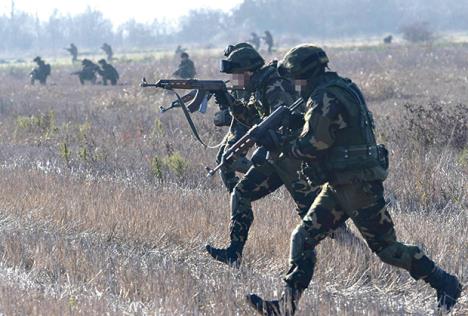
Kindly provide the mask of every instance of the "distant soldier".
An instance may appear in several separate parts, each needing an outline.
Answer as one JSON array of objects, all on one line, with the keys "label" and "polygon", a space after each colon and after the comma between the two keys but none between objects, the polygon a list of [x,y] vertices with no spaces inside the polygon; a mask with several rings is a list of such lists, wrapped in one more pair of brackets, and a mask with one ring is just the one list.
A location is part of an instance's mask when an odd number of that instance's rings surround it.
[{"label": "distant soldier", "polygon": [[175,55],[181,56],[179,55],[183,53],[186,51],[186,48],[184,48],[180,45],[178,45],[175,51]]},{"label": "distant soldier", "polygon": [[258,50],[260,46],[260,37],[254,32],[252,32],[251,35],[251,37],[248,42],[256,49],[254,50]]},{"label": "distant soldier", "polygon": [[272,48],[274,41],[273,43],[273,38],[271,34],[267,29],[264,33],[266,35],[263,37],[262,38],[265,42],[268,47],[268,52],[270,53],[272,52]]},{"label": "distant soldier", "polygon": [[103,85],[107,85],[107,82],[110,81],[111,85],[116,85],[119,78],[119,75],[117,71],[111,64],[107,63],[105,59],[102,59],[97,62],[100,64],[100,68],[98,68],[98,72],[101,76],[103,81]]},{"label": "distant soldier", "polygon": [[105,43],[101,46],[101,48],[106,54],[107,55],[107,59],[108,61],[112,61],[113,57],[113,53],[112,48],[109,44]]},{"label": "distant soldier", "polygon": [[185,52],[184,52],[180,54],[181,60],[177,70],[173,73],[173,76],[178,77],[185,79],[189,79],[194,78],[196,74],[196,70],[193,61],[189,59],[189,55]]},{"label": "distant soldier", "polygon": [[99,66],[90,60],[88,59],[83,59],[81,63],[83,67],[82,70],[78,71],[72,73],[72,75],[78,75],[81,84],[84,85],[86,80],[90,82],[90,83],[95,84],[97,79],[96,74],[99,68]]},{"label": "distant soldier", "polygon": [[383,39],[385,45],[386,44],[391,44],[393,39],[392,35],[389,35]]},{"label": "distant soldier", "polygon": [[37,57],[32,60],[38,65],[30,72],[31,84],[35,85],[34,84],[37,79],[41,83],[39,84],[45,85],[46,83],[47,78],[50,74],[51,72],[51,68],[50,64],[45,64],[45,62],[40,58],[42,57],[37,56]]},{"label": "distant soldier", "polygon": [[71,43],[70,46],[70,47],[64,49],[67,50],[69,52],[72,57],[72,63],[75,63],[77,61],[78,51],[77,47],[73,44],[75,43]]}]

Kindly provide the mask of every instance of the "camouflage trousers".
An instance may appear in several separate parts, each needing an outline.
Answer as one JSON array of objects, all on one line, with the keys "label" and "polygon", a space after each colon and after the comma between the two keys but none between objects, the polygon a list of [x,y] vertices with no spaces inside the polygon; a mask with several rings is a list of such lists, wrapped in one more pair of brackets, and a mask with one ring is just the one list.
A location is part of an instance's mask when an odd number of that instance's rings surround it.
[{"label": "camouflage trousers", "polygon": [[[236,172],[246,173],[252,165],[249,159],[246,158],[247,152],[243,152],[222,167],[221,166],[220,173],[221,179],[223,183],[229,192],[233,192],[232,191],[240,179],[236,176]],[[239,139],[247,132],[248,128],[234,120],[230,127],[228,134],[227,134],[225,142],[223,146],[221,146],[217,154],[216,162],[219,164],[220,163],[225,152]]]},{"label": "camouflage trousers", "polygon": [[417,246],[407,245],[397,241],[394,224],[386,206],[383,196],[383,185],[381,181],[374,181],[340,185],[325,184],[308,212],[303,218],[301,224],[296,227],[291,236],[290,259],[290,267],[284,281],[291,287],[302,290],[307,288],[312,278],[316,261],[315,247],[336,228],[344,223],[350,217],[371,249],[384,262],[405,269],[416,279],[424,278],[432,272],[435,266],[434,262],[427,257]]},{"label": "camouflage trousers", "polygon": [[235,245],[241,250],[247,240],[249,229],[253,221],[253,213],[251,203],[266,196],[284,185],[292,196],[296,204],[298,214],[302,217],[307,211],[317,195],[319,188],[311,186],[307,180],[298,173],[301,167],[301,161],[285,157],[270,161],[260,166],[255,166],[250,169],[235,187],[231,195],[231,216],[230,231],[231,245]]}]

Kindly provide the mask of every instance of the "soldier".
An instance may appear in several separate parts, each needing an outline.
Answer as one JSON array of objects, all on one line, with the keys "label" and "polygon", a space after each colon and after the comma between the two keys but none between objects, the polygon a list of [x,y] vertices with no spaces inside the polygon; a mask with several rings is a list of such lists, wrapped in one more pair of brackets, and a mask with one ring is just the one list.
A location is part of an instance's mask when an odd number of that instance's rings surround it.
[{"label": "soldier", "polygon": [[258,50],[260,46],[260,37],[254,32],[251,33],[251,38],[249,40],[249,44],[250,42],[255,49],[256,50]]},{"label": "soldier", "polygon": [[267,29],[264,33],[265,34],[264,37],[262,37],[266,44],[267,44],[268,48],[268,53],[271,53],[274,41],[273,43],[273,38],[271,34]]},{"label": "soldier", "polygon": [[[297,175],[301,164],[299,160],[286,157],[280,158],[275,155],[269,155],[263,148],[259,148],[253,155],[251,159],[254,164],[234,188],[231,195],[230,245],[226,248],[217,248],[207,245],[206,250],[215,260],[238,267],[241,262],[242,252],[248,236],[249,229],[253,221],[252,202],[264,197],[284,185],[291,194],[297,205],[296,211],[302,217],[308,209],[316,195],[317,188],[312,186],[304,179]],[[234,85],[245,87],[247,93],[251,96],[247,102],[239,103],[232,110],[232,115],[242,125],[249,127],[258,122],[279,106],[291,104],[295,98],[294,89],[291,82],[280,76],[275,62],[265,66],[264,59],[249,45],[228,51],[227,59],[221,61],[221,72],[232,74]],[[228,95],[216,95],[218,102],[224,103],[220,100]],[[290,119],[290,124],[288,128],[294,129],[294,119]],[[298,115],[300,122],[302,122],[302,115]]]},{"label": "soldier", "polygon": [[90,60],[88,59],[83,59],[81,63],[82,65],[82,70],[78,71],[72,73],[72,75],[78,75],[80,83],[83,85],[85,84],[85,81],[89,81],[90,83],[95,84],[97,79],[96,74],[99,68],[99,66]]},{"label": "soldier", "polygon": [[106,53],[107,57],[107,59],[109,62],[112,61],[113,57],[113,52],[112,48],[109,44],[105,43],[101,46],[101,49]]},{"label": "soldier", "polygon": [[[243,136],[248,131],[249,126],[241,122],[238,118],[234,118],[230,112],[236,111],[235,110],[236,105],[233,109],[229,109],[228,101],[223,96],[215,95],[216,101],[219,105],[221,110],[215,114],[215,125],[220,126],[229,125],[229,130],[223,144],[220,148],[217,155],[216,162],[220,163],[225,152]],[[220,169],[220,174],[222,181],[230,194],[240,179],[236,176],[236,172],[246,173],[251,166],[251,162],[246,157],[247,152],[243,152],[229,163],[224,164]],[[236,100],[236,102],[247,102],[249,98],[249,92],[241,90],[235,90],[233,96]],[[224,56],[228,57],[233,50],[245,47],[253,48],[249,43],[239,43],[238,45],[228,45],[224,52]],[[253,114],[256,118],[256,113]]]},{"label": "soldier", "polygon": [[391,44],[393,39],[392,35],[390,35],[386,36],[383,40],[385,45],[386,44]]},{"label": "soldier", "polygon": [[[313,169],[304,168],[303,172],[314,182],[324,184],[319,195],[292,234],[290,253],[290,267],[285,279],[285,290],[279,300],[267,301],[254,294],[247,295],[247,301],[263,315],[293,315],[302,294],[312,279],[316,258],[315,248],[328,232],[347,220],[351,218],[373,252],[384,262],[407,270],[415,280],[422,279],[436,289],[439,306],[449,310],[456,302],[461,293],[461,285],[456,277],[447,273],[439,267],[416,246],[407,245],[397,241],[393,222],[384,199],[383,182],[387,176],[388,156],[385,146],[376,144],[373,121],[362,94],[356,85],[350,80],[339,76],[334,72],[325,71],[329,60],[323,49],[309,45],[301,45],[290,50],[284,57],[280,64],[282,69],[290,75],[303,89],[302,95],[308,98],[308,110],[305,115],[305,123],[302,131],[296,139],[284,142],[276,133],[267,133],[258,143],[269,148],[280,148],[284,156],[302,160]],[[317,164],[323,172],[318,173]]]},{"label": "soldier", "polygon": [[180,54],[181,60],[177,70],[173,73],[173,76],[178,77],[185,79],[191,79],[195,77],[196,73],[195,67],[193,61],[189,59],[189,55],[185,52],[184,52]]},{"label": "soldier", "polygon": [[110,81],[111,85],[116,85],[119,78],[119,75],[117,71],[111,64],[107,63],[105,59],[102,59],[97,62],[99,63],[101,68],[98,68],[97,71],[101,76],[103,81],[103,85],[107,85],[107,82]]},{"label": "soldier", "polygon": [[33,86],[36,80],[37,80],[41,83],[39,84],[45,85],[46,83],[47,78],[50,74],[51,72],[51,68],[50,64],[45,64],[45,62],[41,59],[42,58],[38,56],[33,59],[33,60],[37,65],[37,67],[33,68],[33,69],[30,73],[31,83]]},{"label": "soldier", "polygon": [[180,56],[180,54],[186,51],[186,48],[182,48],[182,46],[180,45],[178,45],[175,51],[175,55]]},{"label": "soldier", "polygon": [[69,48],[65,48],[70,54],[72,57],[72,63],[75,63],[77,61],[78,51],[77,47],[72,43],[71,43]]}]

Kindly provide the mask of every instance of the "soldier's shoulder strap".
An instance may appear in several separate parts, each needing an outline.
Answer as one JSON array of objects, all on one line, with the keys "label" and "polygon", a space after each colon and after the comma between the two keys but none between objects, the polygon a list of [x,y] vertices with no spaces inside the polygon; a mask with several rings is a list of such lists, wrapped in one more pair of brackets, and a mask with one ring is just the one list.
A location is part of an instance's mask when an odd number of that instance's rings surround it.
[{"label": "soldier's shoulder strap", "polygon": [[[359,117],[361,130],[365,139],[368,144],[374,144],[376,143],[374,131],[374,122],[372,114],[369,110],[363,94],[354,82],[347,78],[342,78],[337,75],[332,77],[331,77],[318,88],[323,91],[328,89],[335,90],[333,94],[345,106],[347,111],[350,113],[356,112],[356,103],[359,107]],[[339,90],[348,92],[346,93],[354,98],[354,102],[350,102],[350,99],[346,97],[347,96],[339,91]]]}]

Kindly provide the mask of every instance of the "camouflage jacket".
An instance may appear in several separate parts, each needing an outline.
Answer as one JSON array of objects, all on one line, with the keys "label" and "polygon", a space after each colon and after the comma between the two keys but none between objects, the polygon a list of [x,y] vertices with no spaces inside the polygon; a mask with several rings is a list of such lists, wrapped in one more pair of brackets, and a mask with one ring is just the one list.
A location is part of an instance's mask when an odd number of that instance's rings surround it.
[{"label": "camouflage jacket", "polygon": [[106,79],[112,80],[116,80],[119,79],[119,75],[117,71],[112,65],[108,64],[101,65],[102,69],[98,67],[98,71],[101,76]]},{"label": "camouflage jacket", "polygon": [[295,158],[307,161],[316,161],[323,162],[327,171],[335,174],[340,174],[340,177],[356,177],[356,170],[359,170],[358,178],[362,180],[383,180],[386,176],[386,170],[381,170],[379,159],[382,159],[380,149],[376,144],[372,116],[368,109],[361,92],[351,80],[339,77],[336,73],[326,72],[319,80],[307,101],[307,111],[305,115],[305,122],[301,135],[287,144],[283,150],[286,154]]},{"label": "camouflage jacket", "polygon": [[186,79],[194,78],[196,74],[196,72],[195,67],[193,61],[189,59],[186,59],[181,61],[179,65],[177,70],[173,73],[174,76]]},{"label": "camouflage jacket", "polygon": [[252,126],[260,121],[267,116],[278,107],[282,105],[289,105],[296,99],[293,85],[290,81],[280,76],[275,63],[263,67],[254,73],[250,79],[246,87],[246,92],[250,97],[242,102],[237,102],[232,111],[234,117],[246,125]]}]

